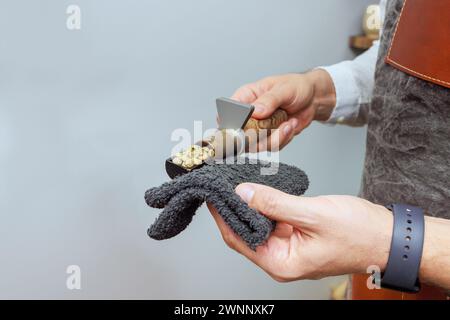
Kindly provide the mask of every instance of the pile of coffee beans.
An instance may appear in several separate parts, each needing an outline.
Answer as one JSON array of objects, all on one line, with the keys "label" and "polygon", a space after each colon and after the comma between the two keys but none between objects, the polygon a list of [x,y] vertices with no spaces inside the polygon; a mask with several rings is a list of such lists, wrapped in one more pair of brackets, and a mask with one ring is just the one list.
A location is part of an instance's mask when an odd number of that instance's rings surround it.
[{"label": "pile of coffee beans", "polygon": [[202,147],[198,145],[193,145],[183,151],[178,153],[172,158],[172,162],[177,165],[189,170],[204,163],[207,159],[211,158],[215,156],[214,150],[208,147]]}]

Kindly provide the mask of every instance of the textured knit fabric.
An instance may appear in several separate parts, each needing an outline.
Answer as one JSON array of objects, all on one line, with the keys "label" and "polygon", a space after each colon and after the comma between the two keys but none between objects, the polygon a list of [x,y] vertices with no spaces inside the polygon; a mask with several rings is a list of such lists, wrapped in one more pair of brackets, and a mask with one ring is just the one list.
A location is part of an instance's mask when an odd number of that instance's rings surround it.
[{"label": "textured knit fabric", "polygon": [[375,76],[375,87],[369,114],[366,154],[362,196],[371,201],[383,205],[396,202],[402,202],[423,208],[428,215],[450,219],[450,89],[413,77],[384,62],[397,22],[404,0],[390,0],[388,5]]},{"label": "textured knit fabric", "polygon": [[[234,191],[235,187],[240,183],[249,182],[263,184],[293,195],[302,195],[308,187],[308,178],[303,171],[295,167],[280,163],[275,166],[265,162],[250,163],[247,158],[244,163],[207,165],[177,178],[158,187],[150,189],[145,193],[145,200],[149,206],[157,208],[165,208],[148,231],[148,235],[152,238],[158,240],[168,239],[177,235],[189,225],[197,209],[206,201],[214,206],[224,220],[231,228],[237,234],[253,249],[264,243],[275,226],[275,222],[270,220],[247,205]],[[272,170],[272,174],[261,175],[261,168],[265,170]]]}]

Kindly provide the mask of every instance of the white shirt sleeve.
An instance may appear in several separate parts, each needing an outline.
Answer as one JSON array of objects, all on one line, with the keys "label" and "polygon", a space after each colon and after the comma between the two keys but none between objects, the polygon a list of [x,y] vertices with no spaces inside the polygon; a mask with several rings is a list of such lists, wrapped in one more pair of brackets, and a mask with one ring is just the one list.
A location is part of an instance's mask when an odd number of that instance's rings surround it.
[{"label": "white shirt sleeve", "polygon": [[[351,61],[344,61],[334,65],[326,67],[318,67],[329,73],[334,83],[336,94],[336,105],[330,118],[326,123],[334,124],[339,123],[357,126],[367,123],[368,108],[371,101],[374,84],[374,76],[379,47],[379,41],[375,41],[371,48]],[[381,0],[380,5],[380,12],[383,24],[387,0]]]}]

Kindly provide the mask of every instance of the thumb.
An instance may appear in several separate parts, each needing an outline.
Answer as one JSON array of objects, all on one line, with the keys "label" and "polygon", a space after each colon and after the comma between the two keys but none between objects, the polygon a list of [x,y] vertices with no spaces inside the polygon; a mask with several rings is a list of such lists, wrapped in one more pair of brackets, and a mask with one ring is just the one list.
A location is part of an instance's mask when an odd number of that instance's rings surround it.
[{"label": "thumb", "polygon": [[250,183],[244,183],[239,185],[238,185],[235,191],[250,207],[255,209],[269,218],[276,221],[283,222],[296,226],[304,226],[309,221],[311,216],[314,215],[313,208],[310,198],[293,196],[273,188],[262,185]]},{"label": "thumb", "polygon": [[255,106],[254,114],[251,116],[257,119],[266,119],[270,117],[273,113],[287,102],[288,96],[284,90],[280,88],[273,88],[263,94],[259,97],[251,104]]}]

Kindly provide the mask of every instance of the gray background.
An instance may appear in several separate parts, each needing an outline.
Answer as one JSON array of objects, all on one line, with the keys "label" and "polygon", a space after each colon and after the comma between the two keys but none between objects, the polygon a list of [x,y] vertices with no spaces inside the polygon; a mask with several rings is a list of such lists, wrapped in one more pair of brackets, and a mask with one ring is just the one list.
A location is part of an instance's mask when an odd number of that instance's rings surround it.
[{"label": "gray background", "polygon": [[[348,46],[348,36],[360,32],[363,7],[372,1],[350,0],[222,0],[117,1],[105,0],[41,1],[1,0],[0,8],[0,298],[309,298],[328,298],[330,284],[340,281],[335,279],[277,284],[248,261],[225,246],[207,210],[203,207],[187,230],[173,240],[158,242],[147,238],[146,230],[160,211],[146,207],[143,198],[144,191],[167,180],[162,163],[174,144],[169,138],[173,129],[182,127],[192,130],[194,120],[204,120],[207,128],[215,125],[214,99],[219,96],[228,96],[239,86],[267,75],[306,70],[315,66],[330,64],[354,56]],[[307,194],[357,194],[364,152],[365,130],[314,124],[281,153],[281,160],[302,167],[310,175],[311,187]],[[66,30],[66,6],[77,3],[82,9],[82,28],[79,32]],[[66,289],[66,267],[72,264],[80,265],[82,273],[82,291]]]}]

